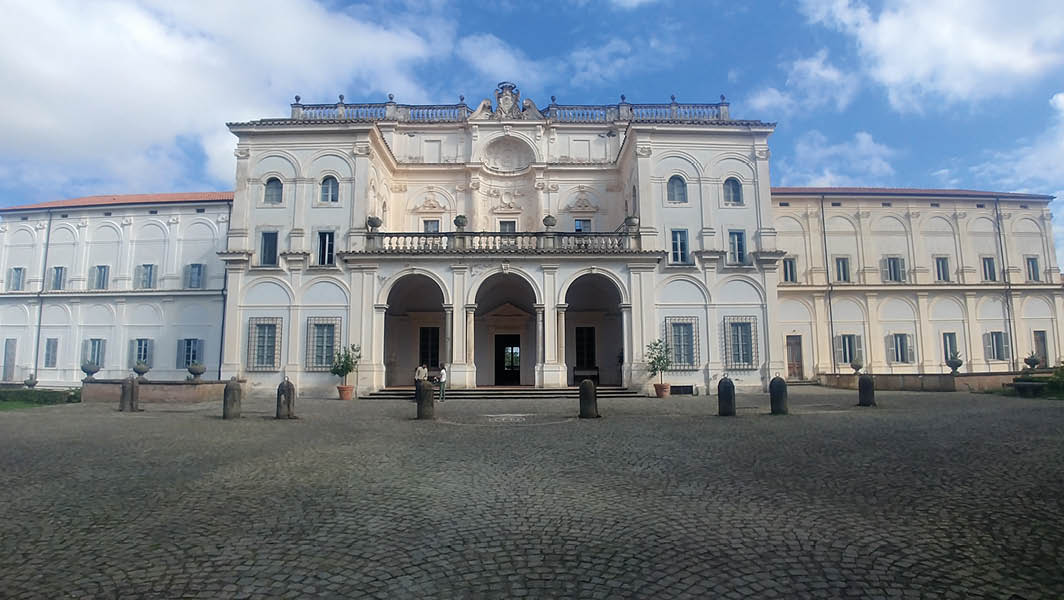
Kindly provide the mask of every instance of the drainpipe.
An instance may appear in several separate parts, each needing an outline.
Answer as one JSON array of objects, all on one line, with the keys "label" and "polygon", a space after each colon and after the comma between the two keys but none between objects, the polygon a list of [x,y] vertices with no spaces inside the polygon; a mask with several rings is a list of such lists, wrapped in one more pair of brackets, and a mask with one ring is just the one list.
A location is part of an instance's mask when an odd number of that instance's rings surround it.
[{"label": "drainpipe", "polygon": [[[220,382],[222,378],[222,370],[224,355],[227,297],[228,270],[227,265],[223,271],[223,287],[221,291],[222,301],[222,312],[220,338],[219,353],[218,376]],[[232,202],[227,203],[228,209],[228,218],[226,222],[226,250],[228,247],[228,227],[231,222],[232,208]]]},{"label": "drainpipe", "polygon": [[835,342],[835,334],[833,318],[832,298],[833,286],[833,281],[830,274],[830,267],[826,229],[825,195],[820,195],[820,208],[822,239],[824,258],[825,271],[827,282],[827,294],[826,292],[829,332],[829,339],[831,351],[829,358],[833,374],[838,374],[838,366],[834,360]]},{"label": "drainpipe", "polygon": [[1013,371],[1018,370],[1017,354],[1019,350],[1016,337],[1015,316],[1011,281],[1008,270],[1008,258],[1003,234],[1002,219],[1000,211],[1000,198],[995,197],[995,223],[997,231],[997,241],[1002,264],[1002,273],[1005,286],[1005,305],[1007,334],[1009,338],[1012,350],[1010,358],[1010,364]]},{"label": "drainpipe", "polygon": [[38,379],[37,374],[39,367],[39,346],[43,313],[43,293],[45,286],[47,276],[48,262],[48,258],[50,243],[50,235],[53,216],[52,210],[48,210],[48,221],[45,239],[41,282],[37,293],[38,307],[38,311],[36,327],[35,342],[33,376]]}]

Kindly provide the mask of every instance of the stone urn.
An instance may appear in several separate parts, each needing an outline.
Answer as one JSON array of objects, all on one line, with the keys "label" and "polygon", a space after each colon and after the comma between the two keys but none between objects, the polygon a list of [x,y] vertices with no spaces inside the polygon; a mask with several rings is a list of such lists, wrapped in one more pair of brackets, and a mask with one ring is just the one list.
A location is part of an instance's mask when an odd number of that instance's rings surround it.
[{"label": "stone urn", "polygon": [[85,373],[86,377],[83,381],[94,381],[94,375],[100,371],[100,366],[94,363],[90,362],[86,362],[81,364],[81,370]]},{"label": "stone urn", "polygon": [[338,385],[337,388],[340,401],[349,401],[353,399],[353,394],[354,386],[346,385]]},{"label": "stone urn", "polygon": [[199,363],[191,363],[187,368],[188,372],[193,376],[193,381],[200,381],[202,376],[206,369],[205,366]]},{"label": "stone urn", "polygon": [[542,222],[547,229],[551,229],[557,225],[557,218],[554,216],[549,214],[544,217]]},{"label": "stone urn", "polygon": [[458,231],[463,231],[468,224],[468,217],[464,215],[459,214],[454,218],[453,222]]},{"label": "stone urn", "polygon": [[851,361],[849,366],[854,370],[854,374],[858,374],[863,366],[862,362],[857,360]]},{"label": "stone urn", "polygon": [[382,225],[382,221],[379,217],[375,216],[369,216],[367,219],[367,224],[371,230],[376,230]]},{"label": "stone urn", "polygon": [[629,215],[624,220],[624,225],[629,228],[634,228],[638,227],[639,223],[639,218],[634,215]]},{"label": "stone urn", "polygon": [[1041,363],[1041,359],[1037,356],[1032,354],[1025,358],[1023,362],[1027,365],[1029,369],[1034,369]]},{"label": "stone urn", "polygon": [[132,369],[134,373],[136,373],[138,377],[138,381],[142,382],[146,381],[145,377],[146,373],[150,371],[151,367],[142,361],[138,361]]},{"label": "stone urn", "polygon": [[950,375],[958,375],[958,369],[963,365],[963,361],[957,356],[951,356],[945,363],[951,370]]},{"label": "stone urn", "polygon": [[32,389],[37,385],[38,381],[36,377],[35,373],[31,373],[29,377],[23,381],[26,387]]},{"label": "stone urn", "polygon": [[671,393],[671,384],[667,383],[657,383],[653,384],[655,392],[656,398],[662,398],[669,397]]}]

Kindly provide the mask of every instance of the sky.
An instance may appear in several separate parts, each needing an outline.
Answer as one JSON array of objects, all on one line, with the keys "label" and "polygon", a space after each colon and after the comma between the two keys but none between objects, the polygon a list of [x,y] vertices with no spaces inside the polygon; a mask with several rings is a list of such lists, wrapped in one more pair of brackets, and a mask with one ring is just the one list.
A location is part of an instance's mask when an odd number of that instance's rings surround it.
[{"label": "sky", "polygon": [[771,140],[773,185],[936,187],[1035,192],[1061,197],[1053,203],[1057,249],[1064,248],[1064,4],[1061,0],[608,0],[460,2],[456,0],[342,2],[338,0],[110,1],[0,0],[6,28],[0,39],[0,206],[96,194],[223,190],[234,188],[235,140],[224,123],[287,115],[294,94],[307,102],[383,102],[391,92],[399,103],[455,103],[462,94],[470,107],[491,96],[497,82],[511,80],[540,107],[554,95],[563,104],[617,103],[622,93],[631,102],[716,102],[723,93],[731,104],[731,116],[779,123]]}]

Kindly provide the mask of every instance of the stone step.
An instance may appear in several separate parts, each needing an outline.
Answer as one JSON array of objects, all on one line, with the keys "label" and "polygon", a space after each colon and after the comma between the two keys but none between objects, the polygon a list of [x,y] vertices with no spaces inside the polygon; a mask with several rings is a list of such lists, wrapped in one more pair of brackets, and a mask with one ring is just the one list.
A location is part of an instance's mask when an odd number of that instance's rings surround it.
[{"label": "stone step", "polygon": [[[578,398],[579,394],[578,388],[539,388],[501,387],[499,388],[450,389],[447,392],[447,399],[515,399]],[[374,400],[410,400],[413,396],[413,387],[405,388],[389,388],[368,394],[360,396],[361,399]],[[612,387],[600,387],[597,395],[601,398],[643,397],[641,393],[626,388]]]}]

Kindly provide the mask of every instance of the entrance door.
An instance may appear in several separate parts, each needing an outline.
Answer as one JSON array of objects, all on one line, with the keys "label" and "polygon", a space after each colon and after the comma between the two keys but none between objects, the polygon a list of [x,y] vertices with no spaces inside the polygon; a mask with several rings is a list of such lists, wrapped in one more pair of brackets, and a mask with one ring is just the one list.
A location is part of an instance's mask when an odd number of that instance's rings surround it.
[{"label": "entrance door", "polygon": [[521,361],[520,350],[520,334],[496,334],[495,339],[495,385],[521,385],[520,368]]},{"label": "entrance door", "polygon": [[801,335],[788,335],[786,338],[788,378],[792,380],[799,380],[803,379],[802,348],[801,339]]},{"label": "entrance door", "polygon": [[13,381],[14,379],[15,356],[16,348],[16,338],[9,338],[5,340],[2,376],[2,381]]},{"label": "entrance door", "polygon": [[1047,338],[1045,330],[1037,330],[1033,331],[1034,351],[1035,355],[1041,360],[1040,366],[1044,368],[1048,366],[1047,357],[1048,359]]}]

